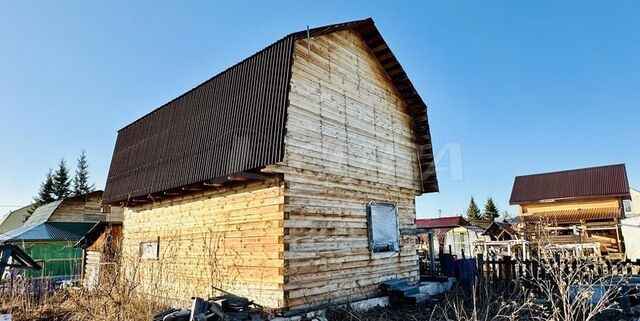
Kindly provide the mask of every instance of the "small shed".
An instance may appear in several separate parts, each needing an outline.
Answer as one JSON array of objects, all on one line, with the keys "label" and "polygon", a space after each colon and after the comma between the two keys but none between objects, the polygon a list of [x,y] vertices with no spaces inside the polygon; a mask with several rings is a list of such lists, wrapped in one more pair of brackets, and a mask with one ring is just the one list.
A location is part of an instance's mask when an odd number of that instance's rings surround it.
[{"label": "small shed", "polygon": [[461,216],[451,216],[431,219],[416,219],[416,225],[418,232],[420,244],[423,249],[428,249],[428,235],[432,234],[434,237],[435,256],[441,253],[449,253],[455,255],[459,258],[468,258],[475,255],[474,243],[484,239],[481,228],[473,225]]},{"label": "small shed", "polygon": [[26,270],[26,277],[52,277],[58,279],[74,279],[80,276],[82,251],[73,246],[96,222],[104,219],[104,214],[100,212],[102,191],[98,191],[89,194],[76,196],[46,204],[39,207],[30,215],[24,225],[0,235],[0,242],[7,244],[14,244],[20,247],[31,257],[42,265],[42,271]]},{"label": "small shed", "polygon": [[102,277],[113,277],[121,254],[122,226],[122,222],[109,222],[103,221],[95,224],[87,233],[74,247],[83,248],[83,258],[82,262],[83,266],[82,285],[90,289],[94,288],[98,283]]}]

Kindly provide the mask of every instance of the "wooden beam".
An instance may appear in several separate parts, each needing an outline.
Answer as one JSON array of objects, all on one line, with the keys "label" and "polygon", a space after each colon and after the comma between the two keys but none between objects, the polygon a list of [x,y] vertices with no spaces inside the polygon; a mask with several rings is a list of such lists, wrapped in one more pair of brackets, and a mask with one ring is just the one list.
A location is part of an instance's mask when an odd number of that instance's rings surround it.
[{"label": "wooden beam", "polygon": [[182,188],[183,191],[202,191],[203,189],[203,188],[199,186],[194,184],[194,185],[187,186],[183,187]]},{"label": "wooden beam", "polygon": [[220,178],[216,178],[209,180],[205,181],[203,184],[204,186],[219,187],[224,186],[224,183],[227,182],[227,178],[225,177],[218,177]]},{"label": "wooden beam", "polygon": [[232,181],[239,181],[258,180],[266,180],[270,178],[269,176],[263,175],[256,173],[240,172],[242,173],[236,173],[229,176],[228,179]]}]

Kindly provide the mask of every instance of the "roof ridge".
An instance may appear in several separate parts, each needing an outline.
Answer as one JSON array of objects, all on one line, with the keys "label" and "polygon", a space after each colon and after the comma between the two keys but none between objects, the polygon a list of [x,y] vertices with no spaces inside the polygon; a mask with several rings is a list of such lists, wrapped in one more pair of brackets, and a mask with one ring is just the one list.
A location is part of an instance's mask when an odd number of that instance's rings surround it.
[{"label": "roof ridge", "polygon": [[618,164],[603,165],[590,167],[578,168],[564,170],[554,171],[539,173],[520,175],[516,176],[516,178],[527,177],[543,176],[547,175],[558,174],[569,172],[573,172],[586,170],[590,170],[611,167],[616,167],[621,166],[626,168],[626,164],[624,163],[616,163]]}]

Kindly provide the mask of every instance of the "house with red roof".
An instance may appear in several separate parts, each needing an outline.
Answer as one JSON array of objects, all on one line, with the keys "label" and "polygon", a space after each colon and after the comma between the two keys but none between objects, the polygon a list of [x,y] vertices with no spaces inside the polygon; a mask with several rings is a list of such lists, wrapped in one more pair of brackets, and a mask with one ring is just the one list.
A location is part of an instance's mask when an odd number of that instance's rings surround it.
[{"label": "house with red roof", "polygon": [[561,247],[565,249],[583,248],[585,244],[590,244],[596,253],[599,248],[600,254],[621,257],[624,252],[624,244],[620,231],[620,220],[625,218],[624,203],[631,198],[625,164],[611,165],[521,176],[515,178],[509,204],[518,206],[520,214],[517,218],[518,228],[531,243],[532,249],[544,247]]},{"label": "house with red roof", "polygon": [[428,250],[429,247],[428,238],[430,234],[434,236],[434,245],[435,255],[442,253],[451,254],[455,255],[459,258],[469,258],[475,256],[475,248],[474,243],[485,238],[482,234],[484,230],[474,225],[461,216],[448,216],[428,219],[416,219],[416,226],[418,230],[418,238],[420,246],[423,250]]}]

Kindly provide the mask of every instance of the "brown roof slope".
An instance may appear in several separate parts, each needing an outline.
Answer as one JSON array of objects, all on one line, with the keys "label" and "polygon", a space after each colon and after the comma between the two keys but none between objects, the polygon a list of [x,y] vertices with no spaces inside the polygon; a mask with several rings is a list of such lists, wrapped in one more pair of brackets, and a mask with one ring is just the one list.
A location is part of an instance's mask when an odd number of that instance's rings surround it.
[{"label": "brown roof slope", "polygon": [[627,178],[626,169],[624,164],[604,166],[546,173],[523,176],[516,177],[514,183],[510,200],[510,205],[544,200],[568,198],[578,198],[604,196],[624,196],[629,195],[629,187]]},{"label": "brown roof slope", "polygon": [[[303,30],[287,36],[132,123],[119,131],[110,167],[103,200],[107,203],[113,203],[150,194],[258,168],[281,161],[284,153],[284,134],[291,68],[295,40],[306,37],[307,31]],[[397,60],[388,47],[371,19],[366,19],[311,29],[309,33],[312,37],[346,29],[358,31],[372,50],[406,101],[414,121],[414,130],[419,148],[424,193],[438,191],[426,106],[420,97]]]},{"label": "brown roof slope", "polygon": [[460,216],[453,216],[449,217],[445,217],[428,219],[416,219],[416,224],[417,228],[429,229],[436,228],[456,227],[461,226],[467,226],[472,225],[466,220]]}]

